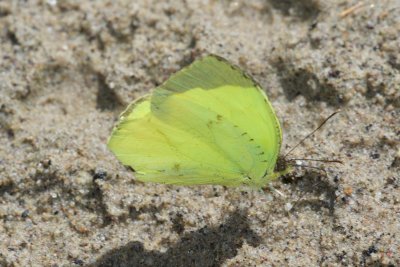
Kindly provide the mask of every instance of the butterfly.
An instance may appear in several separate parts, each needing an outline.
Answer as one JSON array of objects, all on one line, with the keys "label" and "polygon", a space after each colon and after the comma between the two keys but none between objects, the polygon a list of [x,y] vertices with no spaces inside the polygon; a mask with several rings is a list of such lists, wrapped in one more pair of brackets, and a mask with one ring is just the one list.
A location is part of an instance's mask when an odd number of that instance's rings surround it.
[{"label": "butterfly", "polygon": [[278,171],[274,171],[276,166],[282,141],[282,133],[279,121],[267,96],[257,82],[240,69],[219,56],[209,55],[197,60],[174,74],[166,81],[154,89],[152,93],[132,102],[121,115],[108,141],[108,147],[121,163],[134,169],[136,178],[140,181],[179,185],[203,185],[207,184],[231,186],[248,186],[262,188],[270,181],[289,172],[291,167],[286,165]]}]

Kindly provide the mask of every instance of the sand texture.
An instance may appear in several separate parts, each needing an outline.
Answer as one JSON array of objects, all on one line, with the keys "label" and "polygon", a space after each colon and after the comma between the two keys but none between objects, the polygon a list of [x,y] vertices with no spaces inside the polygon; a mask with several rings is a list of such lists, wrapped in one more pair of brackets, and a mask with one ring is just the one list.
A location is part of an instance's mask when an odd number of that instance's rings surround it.
[{"label": "sand texture", "polygon": [[[371,1],[263,0],[239,1],[195,0],[150,1],[7,0],[0,3],[0,266],[400,266],[400,0]],[[175,72],[201,56],[210,53],[218,54],[243,68],[261,84],[267,93],[282,124],[284,138],[282,154],[314,129],[331,113],[340,109],[340,113],[289,156],[295,158],[342,159],[344,165],[303,163],[326,168],[327,173],[308,168],[298,168],[292,177],[276,180],[271,184],[285,196],[272,191],[264,192],[247,188],[227,188],[220,186],[166,186],[135,181],[135,174],[119,163],[105,145],[120,112],[133,100],[147,93]]]}]

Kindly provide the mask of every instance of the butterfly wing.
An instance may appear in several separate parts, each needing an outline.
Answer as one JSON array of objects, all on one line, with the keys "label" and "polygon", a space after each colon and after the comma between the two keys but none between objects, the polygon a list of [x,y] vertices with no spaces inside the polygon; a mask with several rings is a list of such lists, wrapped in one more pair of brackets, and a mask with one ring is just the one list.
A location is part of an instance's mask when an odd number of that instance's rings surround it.
[{"label": "butterfly wing", "polygon": [[256,186],[265,186],[266,174],[271,173],[275,165],[281,142],[281,132],[278,120],[266,96],[257,84],[240,70],[219,57],[209,56],[195,62],[174,75],[162,85],[156,88],[152,95],[134,103],[122,114],[120,122],[114,131],[108,145],[123,164],[133,167],[137,172],[138,180],[175,184],[206,184],[237,185],[246,184]]}]

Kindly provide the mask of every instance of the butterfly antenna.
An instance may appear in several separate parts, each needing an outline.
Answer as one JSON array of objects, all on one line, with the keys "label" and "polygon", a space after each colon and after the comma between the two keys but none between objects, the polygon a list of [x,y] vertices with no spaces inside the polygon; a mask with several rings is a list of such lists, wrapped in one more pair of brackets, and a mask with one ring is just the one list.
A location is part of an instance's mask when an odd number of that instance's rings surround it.
[{"label": "butterfly antenna", "polygon": [[313,166],[305,165],[299,165],[301,164],[297,165],[296,164],[292,166],[298,167],[302,167],[306,168],[315,169],[321,171],[325,174],[326,177],[327,175],[327,171],[323,168]]},{"label": "butterfly antenna", "polygon": [[334,160],[318,159],[301,158],[295,158],[293,159],[292,159],[287,160],[291,162],[294,161],[311,161],[327,163],[338,163],[343,165],[344,164],[343,161],[339,160]]},{"label": "butterfly antenna", "polygon": [[306,136],[292,148],[285,154],[284,158],[285,158],[300,145],[307,139],[310,137],[317,131],[329,120],[338,113],[341,111],[339,110],[334,112],[325,119],[319,126]]}]

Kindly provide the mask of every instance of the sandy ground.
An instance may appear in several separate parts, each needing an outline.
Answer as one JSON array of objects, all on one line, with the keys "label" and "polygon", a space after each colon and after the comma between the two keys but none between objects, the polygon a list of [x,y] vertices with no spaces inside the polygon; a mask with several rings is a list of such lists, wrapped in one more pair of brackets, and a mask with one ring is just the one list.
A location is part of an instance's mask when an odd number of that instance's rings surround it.
[{"label": "sandy ground", "polygon": [[[314,0],[192,1],[59,1],[11,1],[0,1],[0,266],[400,266],[400,1],[318,1]],[[237,64],[254,76],[266,90],[282,124],[284,135],[284,153],[336,109],[343,111],[294,152],[291,157],[341,158],[344,166],[323,164],[328,174],[298,168],[294,178],[274,181],[273,186],[286,195],[243,188],[226,188],[219,186],[179,187],[136,182],[133,173],[120,165],[106,147],[106,141],[119,114],[129,102],[146,93],[182,67],[207,53],[215,53]]]}]

